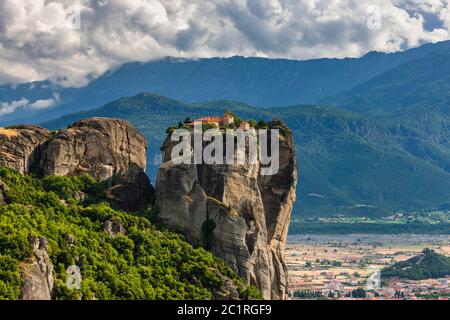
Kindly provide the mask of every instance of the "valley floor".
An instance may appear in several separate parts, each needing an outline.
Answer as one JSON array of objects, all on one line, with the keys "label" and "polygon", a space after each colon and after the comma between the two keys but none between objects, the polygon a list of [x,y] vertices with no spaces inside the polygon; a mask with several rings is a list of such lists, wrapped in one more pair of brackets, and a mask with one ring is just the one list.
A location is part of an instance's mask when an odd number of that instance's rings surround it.
[{"label": "valley floor", "polygon": [[320,235],[339,234],[343,235],[354,234],[382,234],[386,235],[397,234],[418,235],[423,234],[446,235],[450,235],[450,212],[447,210],[443,211],[418,212],[404,213],[393,213],[389,216],[382,217],[354,216],[339,215],[331,216],[309,217],[302,217],[298,215],[294,215],[291,222],[289,234],[316,234]]},{"label": "valley floor", "polygon": [[[286,257],[289,271],[290,295],[292,299],[352,299],[352,294],[358,296],[357,288],[364,289],[367,299],[415,299],[434,298],[447,299],[450,295],[450,278],[416,281],[396,279],[387,280],[377,276],[378,271],[399,261],[406,260],[417,255],[425,248],[429,248],[445,255],[450,255],[450,235],[423,235],[413,234],[391,235],[369,234],[353,234],[349,235],[297,235],[289,236],[286,248]],[[382,282],[378,285],[377,279]]]}]

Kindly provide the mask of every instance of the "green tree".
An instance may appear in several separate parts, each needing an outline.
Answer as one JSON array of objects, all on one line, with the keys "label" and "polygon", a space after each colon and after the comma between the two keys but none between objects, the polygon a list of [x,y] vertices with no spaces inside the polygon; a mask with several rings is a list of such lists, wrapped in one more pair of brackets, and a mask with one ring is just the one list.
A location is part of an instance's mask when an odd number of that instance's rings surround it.
[{"label": "green tree", "polygon": [[365,298],[366,296],[366,291],[362,288],[359,288],[352,290],[351,295],[353,298]]}]

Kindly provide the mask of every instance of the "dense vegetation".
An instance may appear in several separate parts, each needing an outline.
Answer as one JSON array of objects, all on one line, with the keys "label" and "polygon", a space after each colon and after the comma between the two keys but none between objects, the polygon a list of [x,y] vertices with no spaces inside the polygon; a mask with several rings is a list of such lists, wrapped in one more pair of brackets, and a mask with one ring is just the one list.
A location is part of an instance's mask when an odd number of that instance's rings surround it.
[{"label": "dense vegetation", "polygon": [[413,280],[420,280],[434,278],[442,278],[450,275],[450,257],[439,254],[430,249],[424,249],[420,255],[405,261],[399,262],[387,268],[382,271],[382,277],[395,277]]},{"label": "dense vegetation", "polygon": [[[246,286],[226,265],[201,248],[194,248],[182,240],[179,235],[158,229],[144,216],[149,216],[148,212],[132,215],[113,210],[103,201],[103,186],[87,176],[70,178],[66,177],[48,177],[41,180],[30,176],[22,176],[13,170],[0,168],[0,183],[8,204],[0,205],[0,299],[16,299],[20,297],[20,290],[23,280],[20,273],[20,264],[27,261],[32,255],[32,249],[29,242],[29,236],[43,236],[48,240],[50,257],[55,269],[55,280],[54,299],[208,299],[212,297],[212,290],[223,285],[225,277],[232,278],[242,297],[261,297],[255,288]],[[82,279],[81,290],[71,290],[66,287],[67,268],[72,265],[77,265],[81,269]],[[107,220],[123,224],[127,232],[111,237],[103,228],[103,223]],[[79,197],[82,192],[87,197]]]}]

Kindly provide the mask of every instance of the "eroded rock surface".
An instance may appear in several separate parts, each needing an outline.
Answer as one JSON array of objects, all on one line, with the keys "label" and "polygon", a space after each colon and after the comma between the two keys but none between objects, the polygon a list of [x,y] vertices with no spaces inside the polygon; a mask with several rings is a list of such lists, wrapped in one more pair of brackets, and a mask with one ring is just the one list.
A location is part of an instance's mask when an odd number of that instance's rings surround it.
[{"label": "eroded rock surface", "polygon": [[35,126],[15,126],[0,130],[0,165],[18,170],[22,174],[33,172],[45,176],[74,176],[86,173],[100,181],[107,181],[110,185],[107,194],[108,199],[113,207],[127,211],[135,211],[150,206],[154,200],[154,189],[145,173],[147,144],[146,139],[128,122],[124,120],[104,118],[90,118],[73,123],[68,129],[54,132]]},{"label": "eroded rock surface", "polygon": [[48,254],[48,244],[46,239],[42,237],[30,237],[30,241],[33,249],[33,255],[30,261],[23,263],[21,267],[24,283],[22,289],[22,300],[51,300],[54,284],[53,265]]},{"label": "eroded rock surface", "polygon": [[41,167],[44,176],[51,175],[60,175],[64,176],[79,175],[85,173],[89,174],[99,181],[107,181],[111,182],[111,188],[107,190],[107,196],[113,206],[126,211],[134,211],[148,206],[152,203],[154,195],[154,189],[145,173],[146,163],[147,141],[128,121],[116,119],[98,118],[90,118],[73,123],[68,129],[58,132],[52,140],[47,144],[41,160]]},{"label": "eroded rock surface", "polygon": [[0,205],[3,205],[7,204],[8,200],[6,192],[7,193],[9,191],[9,187],[0,179]]},{"label": "eroded rock surface", "polygon": [[51,138],[51,133],[47,130],[37,126],[25,125],[4,128],[0,128],[0,166],[11,168],[16,170],[22,174],[27,174],[38,164],[41,154],[41,146]]},{"label": "eroded rock surface", "polygon": [[103,223],[103,227],[104,231],[108,233],[110,237],[114,238],[115,237],[120,234],[124,235],[126,232],[125,225],[124,227],[123,223],[116,221],[107,220]]},{"label": "eroded rock surface", "polygon": [[197,165],[175,164],[169,159],[174,144],[168,136],[161,149],[164,161],[158,172],[156,203],[160,210],[159,216],[162,222],[185,234],[188,241],[196,245],[203,245],[212,251],[216,256],[221,258],[251,284],[259,288],[265,299],[286,299],[288,294],[287,270],[283,253],[293,204],[295,200],[295,189],[297,181],[297,166],[292,138],[280,135],[280,171],[274,176],[262,176],[260,163],[240,165]]},{"label": "eroded rock surface", "polygon": [[53,138],[47,145],[41,161],[41,167],[45,176],[49,175],[70,176],[89,172],[96,180],[103,181],[114,178],[133,182],[138,173],[146,167],[146,140],[133,126],[124,120],[100,118],[91,118],[76,122],[67,129],[57,132]]}]

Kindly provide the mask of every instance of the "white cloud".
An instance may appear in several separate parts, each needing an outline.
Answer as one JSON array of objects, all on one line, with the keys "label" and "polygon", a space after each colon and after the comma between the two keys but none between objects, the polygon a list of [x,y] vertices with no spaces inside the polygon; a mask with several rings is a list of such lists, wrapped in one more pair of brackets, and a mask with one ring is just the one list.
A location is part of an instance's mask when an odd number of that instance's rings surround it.
[{"label": "white cloud", "polygon": [[[0,82],[19,82],[52,78],[64,78],[67,85],[83,85],[89,75],[97,75],[109,68],[128,61],[157,59],[165,56],[202,57],[241,55],[301,59],[331,57],[359,56],[371,50],[390,52],[416,46],[422,43],[449,39],[450,19],[449,0],[207,0],[81,0],[81,29],[73,28],[71,22],[72,14],[66,10],[78,0],[1,0],[0,5]],[[378,6],[381,13],[381,27],[371,31],[367,26],[368,6]],[[425,27],[429,16],[439,22],[439,26],[431,29]]]},{"label": "white cloud", "polygon": [[55,105],[59,102],[59,95],[54,93],[53,98],[47,99],[40,99],[33,102],[30,102],[28,99],[24,98],[10,102],[0,102],[0,116],[13,113],[19,109],[28,110],[32,110],[45,109],[51,107]]},{"label": "white cloud", "polygon": [[49,99],[41,99],[36,101],[32,103],[27,106],[28,107],[31,109],[45,109],[51,107],[55,105],[59,102],[59,95],[57,94],[53,94],[54,97]]},{"label": "white cloud", "polygon": [[1,102],[0,103],[0,115],[10,114],[16,111],[16,109],[21,108],[22,108],[28,105],[29,101],[27,99],[23,98],[22,99],[10,102],[11,103]]}]

